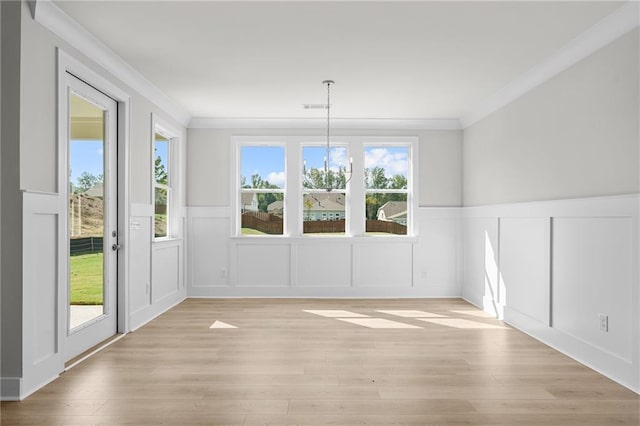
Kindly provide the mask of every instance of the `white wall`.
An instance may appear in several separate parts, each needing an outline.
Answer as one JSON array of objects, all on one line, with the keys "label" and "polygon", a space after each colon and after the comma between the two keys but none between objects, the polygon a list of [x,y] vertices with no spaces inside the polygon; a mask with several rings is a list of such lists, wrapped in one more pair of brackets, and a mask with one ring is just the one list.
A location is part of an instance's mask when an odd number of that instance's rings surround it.
[{"label": "white wall", "polygon": [[[520,329],[636,391],[640,391],[640,312],[638,229],[640,175],[639,148],[639,32],[636,28],[484,119],[464,130],[463,157],[464,218],[462,223],[464,255],[463,297]],[[599,314],[609,315],[609,331],[599,329]]]},{"label": "white wall", "polygon": [[417,237],[404,239],[380,237],[323,237],[319,238],[299,237],[230,238],[230,208],[190,207],[188,220],[189,240],[188,276],[189,280],[188,295],[196,297],[259,296],[290,297],[458,297],[461,293],[461,275],[459,271],[460,233],[460,208],[417,208],[416,213],[416,225],[420,230]]},{"label": "white wall", "polygon": [[[110,73],[33,19],[26,2],[2,2],[3,20],[2,31],[10,32],[11,37],[3,37],[3,67],[7,58],[13,58],[12,67],[3,69],[3,122],[9,118],[15,126],[3,127],[2,161],[3,187],[2,241],[12,241],[11,257],[3,248],[2,289],[2,399],[14,399],[24,397],[58,375],[64,368],[63,351],[59,349],[66,329],[62,324],[61,308],[66,302],[57,299],[51,288],[66,286],[66,275],[56,275],[54,265],[58,271],[66,271],[66,253],[55,241],[65,238],[64,220],[66,202],[58,195],[57,91],[57,48],[61,49],[106,82],[129,96],[128,135],[128,182],[129,198],[125,203],[132,214],[118,225],[121,236],[131,229],[131,241],[120,240],[129,265],[128,276],[121,276],[119,297],[120,311],[125,310],[125,321],[119,322],[119,331],[128,331],[146,322],[186,296],[186,286],[184,277],[186,180],[184,176],[186,153],[186,130],[169,113]],[[175,238],[170,241],[152,243],[151,234],[153,211],[151,196],[152,113],[177,129],[182,142],[179,186],[182,190],[177,213],[179,227]],[[56,339],[57,349],[52,351],[49,344],[51,335]],[[4,49],[6,40],[12,40],[11,49]],[[5,101],[14,100],[9,109],[5,109]],[[34,237],[34,229],[42,236],[42,241]],[[10,136],[11,144],[5,144],[5,133]],[[32,273],[42,267],[45,275]],[[5,209],[5,202],[11,202],[12,209]],[[81,40],[76,38],[70,41],[82,45]],[[6,262],[11,262],[11,268],[5,268]],[[43,1],[43,9],[51,4]],[[120,150],[126,148],[121,139]],[[51,312],[57,307],[58,316]],[[127,166],[120,162],[121,170]]]},{"label": "white wall", "polygon": [[20,156],[20,50],[21,4],[13,2],[0,2],[2,13],[1,33],[2,67],[1,83],[2,123],[0,136],[1,142],[0,153],[2,189],[1,195],[2,211],[0,226],[2,237],[0,241],[2,248],[0,286],[1,295],[0,320],[2,328],[0,332],[2,353],[0,357],[2,380],[0,384],[1,395],[11,394],[15,395],[19,388],[19,379],[22,369],[22,359],[20,351],[6,351],[6,348],[22,348],[22,290],[21,286],[22,276],[22,200],[20,192],[20,172],[19,168]]},{"label": "white wall", "polygon": [[[636,195],[495,205],[464,208],[463,217],[464,275],[462,292],[465,299],[583,363],[636,391],[640,391],[640,319],[638,305],[639,292],[638,287],[639,254],[637,241],[640,197]],[[601,331],[599,325],[599,314],[609,315],[609,331]]]},{"label": "white wall", "polygon": [[574,198],[637,193],[640,187],[638,170],[639,82],[639,33],[636,29],[564,71],[500,110],[464,130],[463,165],[464,206],[471,206],[500,203]]},{"label": "white wall", "polygon": [[[301,129],[254,129],[240,130],[218,129],[188,129],[187,162],[189,166],[187,173],[188,196],[187,205],[191,207],[226,207],[230,205],[230,185],[231,171],[229,167],[231,136],[324,136],[323,130]],[[419,140],[419,184],[418,205],[424,207],[456,207],[462,205],[462,130],[425,130],[421,131],[391,130],[384,131],[364,130],[337,130],[331,133],[336,136],[417,136]]]},{"label": "white wall", "polygon": [[254,238],[232,238],[232,208],[230,201],[230,182],[232,171],[229,167],[231,136],[259,136],[322,135],[323,130],[285,129],[274,130],[264,129],[238,130],[189,129],[188,156],[189,169],[188,176],[189,296],[279,296],[283,297],[306,296],[333,297],[457,297],[461,289],[458,258],[460,248],[459,209],[440,206],[459,206],[461,201],[461,131],[441,130],[407,131],[337,130],[334,135],[363,136],[418,136],[418,204],[423,207],[415,209],[417,237],[402,239],[362,237],[350,238],[330,237],[316,238],[276,237]]}]

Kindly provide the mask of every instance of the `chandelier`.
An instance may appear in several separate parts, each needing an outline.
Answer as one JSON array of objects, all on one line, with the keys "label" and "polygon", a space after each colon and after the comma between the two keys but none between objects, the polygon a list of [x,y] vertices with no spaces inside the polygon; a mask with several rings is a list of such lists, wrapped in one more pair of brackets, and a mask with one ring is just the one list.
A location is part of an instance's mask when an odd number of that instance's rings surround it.
[{"label": "chandelier", "polygon": [[[349,159],[349,168],[343,165],[338,164],[333,168],[330,153],[331,149],[330,142],[330,110],[331,106],[330,99],[330,88],[332,84],[335,84],[333,80],[326,80],[322,83],[327,86],[327,102],[326,106],[327,114],[327,122],[326,143],[324,161],[324,167],[319,176],[318,175],[319,170],[312,168],[307,171],[306,160],[303,164],[303,171],[304,187],[312,189],[322,189],[330,192],[335,189],[346,189],[346,184],[351,178],[353,169],[352,158]],[[315,173],[315,177],[311,175]]]}]

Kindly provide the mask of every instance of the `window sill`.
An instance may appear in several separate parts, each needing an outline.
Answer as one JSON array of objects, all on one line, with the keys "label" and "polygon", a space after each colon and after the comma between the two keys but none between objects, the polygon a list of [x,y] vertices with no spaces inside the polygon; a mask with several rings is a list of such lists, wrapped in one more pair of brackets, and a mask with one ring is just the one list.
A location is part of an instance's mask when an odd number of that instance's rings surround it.
[{"label": "window sill", "polygon": [[316,243],[372,243],[376,244],[381,243],[418,243],[418,236],[382,235],[336,236],[324,235],[310,235],[292,236],[266,235],[262,236],[258,235],[252,235],[250,236],[232,236],[231,240],[236,242],[267,243],[288,242],[307,243],[311,242]]},{"label": "window sill", "polygon": [[173,243],[180,242],[184,239],[181,237],[163,237],[161,238],[153,238],[152,240],[152,244],[168,244]]}]

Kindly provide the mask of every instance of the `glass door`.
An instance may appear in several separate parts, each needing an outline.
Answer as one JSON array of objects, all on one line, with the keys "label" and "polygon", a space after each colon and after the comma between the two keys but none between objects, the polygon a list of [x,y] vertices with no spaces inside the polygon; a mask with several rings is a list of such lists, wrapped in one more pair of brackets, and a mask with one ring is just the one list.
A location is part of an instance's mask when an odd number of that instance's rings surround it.
[{"label": "glass door", "polygon": [[70,359],[115,334],[117,326],[117,253],[119,249],[117,229],[117,105],[115,101],[75,77],[68,75],[68,145],[67,149],[68,173],[68,273],[67,326],[66,359]]}]

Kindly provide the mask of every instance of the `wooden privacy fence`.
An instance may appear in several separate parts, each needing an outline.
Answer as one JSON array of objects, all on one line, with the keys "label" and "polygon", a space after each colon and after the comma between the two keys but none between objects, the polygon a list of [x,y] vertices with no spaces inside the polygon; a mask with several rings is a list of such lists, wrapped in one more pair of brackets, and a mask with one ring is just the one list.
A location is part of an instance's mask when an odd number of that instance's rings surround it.
[{"label": "wooden privacy fence", "polygon": [[283,222],[282,218],[265,212],[248,212],[242,214],[241,223],[242,221],[242,228],[251,228],[267,234],[283,235]]},{"label": "wooden privacy fence", "polygon": [[70,255],[86,254],[99,252],[103,252],[103,237],[87,237],[83,238],[74,238],[70,239]]},{"label": "wooden privacy fence", "polygon": [[401,235],[407,235],[407,226],[394,222],[390,221],[372,220],[366,220],[366,232],[380,232]]},{"label": "wooden privacy fence", "polygon": [[345,233],[345,220],[343,219],[341,220],[315,221],[303,221],[303,233]]}]

